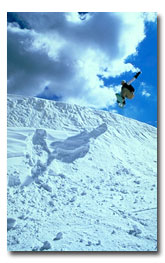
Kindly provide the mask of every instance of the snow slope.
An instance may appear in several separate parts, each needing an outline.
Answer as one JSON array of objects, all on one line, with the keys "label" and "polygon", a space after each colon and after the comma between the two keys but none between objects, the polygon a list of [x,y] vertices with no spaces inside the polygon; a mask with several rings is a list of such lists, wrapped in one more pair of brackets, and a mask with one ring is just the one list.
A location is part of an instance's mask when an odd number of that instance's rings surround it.
[{"label": "snow slope", "polygon": [[13,251],[157,251],[157,129],[149,125],[111,113],[63,103],[28,97],[9,95],[8,100],[8,250]]}]

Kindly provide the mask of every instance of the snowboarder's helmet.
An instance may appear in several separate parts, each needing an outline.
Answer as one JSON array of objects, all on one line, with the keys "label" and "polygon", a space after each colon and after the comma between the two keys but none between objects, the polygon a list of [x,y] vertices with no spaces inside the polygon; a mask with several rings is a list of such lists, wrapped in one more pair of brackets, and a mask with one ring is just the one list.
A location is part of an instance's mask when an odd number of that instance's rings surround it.
[{"label": "snowboarder's helmet", "polygon": [[121,85],[124,85],[126,82],[127,81],[123,80],[121,81]]}]

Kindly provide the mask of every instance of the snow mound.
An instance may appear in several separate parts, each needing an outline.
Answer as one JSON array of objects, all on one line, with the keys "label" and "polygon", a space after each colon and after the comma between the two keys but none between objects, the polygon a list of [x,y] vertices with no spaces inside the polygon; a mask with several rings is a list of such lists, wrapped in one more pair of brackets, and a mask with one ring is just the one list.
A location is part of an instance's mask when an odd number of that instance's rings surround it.
[{"label": "snow mound", "polygon": [[157,129],[149,125],[115,114],[103,111],[94,110],[80,106],[30,97],[8,95],[8,223],[8,250],[13,251],[157,251]]}]

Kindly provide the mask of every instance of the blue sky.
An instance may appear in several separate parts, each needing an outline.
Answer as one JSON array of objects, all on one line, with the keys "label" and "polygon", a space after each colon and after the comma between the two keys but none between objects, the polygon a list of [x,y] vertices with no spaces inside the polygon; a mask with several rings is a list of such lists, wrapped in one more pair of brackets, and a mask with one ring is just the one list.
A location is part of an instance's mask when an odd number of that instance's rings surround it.
[{"label": "blue sky", "polygon": [[[94,108],[107,110],[157,126],[157,22],[155,13],[98,13],[87,13],[83,15],[76,13],[28,13],[8,13],[8,93],[32,96],[36,96],[44,98],[64,101],[70,103],[74,103]],[[143,72],[133,84],[135,91],[135,99],[126,101],[126,107],[121,109],[116,105],[115,92],[119,91],[121,86],[120,84],[121,80],[130,80],[139,69]]]}]

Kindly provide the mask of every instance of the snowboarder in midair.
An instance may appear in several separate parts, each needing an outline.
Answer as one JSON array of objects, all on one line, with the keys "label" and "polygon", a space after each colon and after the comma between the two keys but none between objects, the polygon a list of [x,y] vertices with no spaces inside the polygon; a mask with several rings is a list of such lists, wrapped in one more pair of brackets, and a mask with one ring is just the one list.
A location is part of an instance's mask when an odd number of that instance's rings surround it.
[{"label": "snowboarder in midair", "polygon": [[132,99],[134,97],[134,93],[135,89],[134,88],[131,84],[140,74],[142,72],[138,72],[131,80],[127,82],[123,80],[121,82],[122,87],[121,88],[121,92],[119,95],[118,93],[116,94],[117,98],[117,102],[120,104],[118,105],[122,107],[126,104],[125,99],[125,98]]}]

